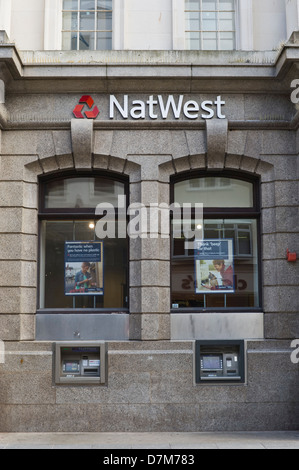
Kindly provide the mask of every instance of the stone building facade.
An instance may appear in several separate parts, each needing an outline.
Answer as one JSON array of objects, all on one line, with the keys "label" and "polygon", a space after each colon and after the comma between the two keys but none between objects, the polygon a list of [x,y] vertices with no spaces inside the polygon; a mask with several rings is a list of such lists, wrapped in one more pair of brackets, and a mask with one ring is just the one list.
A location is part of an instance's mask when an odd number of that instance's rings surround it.
[{"label": "stone building facade", "polygon": [[[0,37],[0,333],[2,352],[0,367],[0,432],[98,431],[207,431],[296,430],[299,424],[297,349],[299,345],[298,308],[298,128],[297,102],[299,37],[289,11],[297,9],[297,2],[277,2],[275,21],[281,25],[284,12],[284,43],[276,50],[251,50],[254,36],[243,34],[243,48],[224,51],[171,49],[167,42],[142,50],[119,46],[134,43],[134,34],[118,39],[119,50],[75,51],[58,50],[47,28],[44,37],[52,47],[24,48],[10,39],[12,32],[19,36],[7,9]],[[202,274],[208,259],[185,247],[186,233],[175,231],[179,215],[166,211],[169,226],[149,222],[150,209],[169,207],[173,203],[203,203],[201,238],[211,243],[217,239],[233,245],[234,285],[225,291],[208,290]],[[67,275],[73,269],[63,257],[68,242],[94,242],[103,238],[104,255],[101,268],[104,294],[66,294]],[[96,341],[105,342],[105,382],[98,384],[72,382],[77,373],[70,373],[70,383],[56,383],[57,341],[62,347],[74,342],[77,348],[87,348]],[[217,356],[222,343],[226,349],[233,341],[244,343],[243,380],[197,380],[200,360],[196,344],[209,341],[208,357]],[[111,240],[98,234],[120,220],[133,229],[133,233],[118,234]],[[100,203],[115,211],[101,226]],[[12,2],[11,17],[20,18],[19,2]],[[42,15],[57,15],[46,1]],[[124,218],[115,196],[124,196]],[[253,9],[253,24],[258,31],[257,11]],[[271,29],[264,41],[276,40]],[[93,231],[89,237],[85,223]],[[172,44],[180,42],[178,33]],[[258,33],[257,44],[263,44]]]}]

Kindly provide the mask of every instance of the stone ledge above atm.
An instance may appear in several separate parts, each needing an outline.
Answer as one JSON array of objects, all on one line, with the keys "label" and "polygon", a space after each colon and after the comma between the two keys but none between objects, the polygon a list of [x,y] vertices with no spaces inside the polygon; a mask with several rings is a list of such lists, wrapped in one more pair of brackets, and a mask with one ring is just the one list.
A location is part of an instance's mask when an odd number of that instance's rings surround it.
[{"label": "stone ledge above atm", "polygon": [[56,314],[38,313],[36,316],[36,341],[61,341],[100,340],[104,341],[109,340],[116,340],[120,341],[129,339],[129,315],[125,313],[96,314],[84,313],[67,313]]},{"label": "stone ledge above atm", "polygon": [[254,339],[258,340],[264,338],[264,320],[262,312],[246,312],[241,313],[202,313],[198,314],[186,313],[171,313],[171,340],[216,339],[222,340],[235,339]]}]

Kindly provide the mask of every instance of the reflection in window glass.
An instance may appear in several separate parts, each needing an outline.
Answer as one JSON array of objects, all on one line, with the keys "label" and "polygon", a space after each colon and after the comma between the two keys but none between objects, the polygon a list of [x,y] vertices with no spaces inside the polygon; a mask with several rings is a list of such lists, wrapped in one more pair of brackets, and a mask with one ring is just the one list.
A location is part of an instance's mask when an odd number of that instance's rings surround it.
[{"label": "reflection in window glass", "polygon": [[[96,241],[95,228],[95,220],[73,220],[71,221],[43,221],[42,225],[41,272],[40,307],[49,309],[54,308],[102,308],[106,309],[115,308],[128,308],[127,279],[127,268],[128,262],[127,243],[126,239],[104,239],[104,296],[98,296],[85,295],[79,296],[66,296],[64,292],[65,278],[64,249],[66,241]],[[74,282],[72,276],[72,272],[69,272],[67,282]]]},{"label": "reflection in window glass", "polygon": [[79,34],[79,49],[82,50],[88,50],[90,49],[90,45],[93,44],[94,40],[94,33],[92,32],[85,32]]},{"label": "reflection in window glass", "polygon": [[202,15],[202,27],[203,31],[216,31],[217,27],[216,16],[216,12],[203,12]]},{"label": "reflection in window glass", "polygon": [[216,34],[212,32],[204,32],[202,36],[203,40],[203,48],[206,50],[215,50],[217,42]]},{"label": "reflection in window glass", "polygon": [[112,0],[97,0],[97,9],[100,10],[112,10]]},{"label": "reflection in window glass", "polygon": [[205,10],[215,10],[217,6],[217,1],[215,0],[202,0],[202,9]]},{"label": "reflection in window glass", "polygon": [[82,31],[90,31],[94,30],[95,14],[88,11],[86,12],[81,12],[79,16],[79,29]]},{"label": "reflection in window glass", "polygon": [[231,48],[230,46],[233,39],[233,33],[229,32],[222,32],[221,31],[219,41],[220,39],[221,50],[230,50]]},{"label": "reflection in window glass", "polygon": [[125,196],[125,188],[123,183],[115,180],[104,178],[91,178],[86,177],[82,178],[70,178],[50,181],[44,185],[45,197],[45,208],[73,208],[71,209],[80,208],[95,208],[99,203],[106,202],[113,205],[113,206],[118,208],[119,196]]},{"label": "reflection in window glass", "polygon": [[63,17],[63,29],[68,30],[77,30],[78,28],[78,17],[76,13],[72,12],[66,12],[64,16]]},{"label": "reflection in window glass", "polygon": [[253,185],[249,182],[230,178],[212,177],[208,177],[204,178],[196,178],[182,181],[175,184],[174,195],[174,201],[183,204],[184,202],[188,203],[203,203],[204,207],[247,207],[249,208],[253,206]]},{"label": "reflection in window glass", "polygon": [[[119,235],[118,219],[120,215],[119,209],[124,209],[126,205],[126,192],[124,182],[107,178],[96,177],[73,178],[59,179],[45,182],[41,188],[41,205],[39,213],[41,219],[40,252],[40,308],[51,309],[128,309],[128,246],[126,233]],[[77,263],[73,258],[69,264],[65,258],[66,242],[89,242],[88,246],[93,250],[97,241],[103,241],[103,259],[99,259],[94,256],[89,260],[84,260],[80,251],[80,258]],[[100,286],[102,291],[97,296],[86,282],[78,287],[79,278],[78,273],[82,269],[83,281],[87,278],[96,280],[91,286]],[[83,272],[82,262],[90,261],[87,272]],[[109,209],[107,213],[104,209],[96,211],[98,204]],[[107,225],[108,221],[113,226],[114,231],[108,230]],[[78,293],[79,287],[86,289]],[[110,238],[104,236],[108,231]],[[71,295],[73,292],[78,295]]]},{"label": "reflection in window glass", "polygon": [[97,42],[97,49],[99,50],[110,49],[110,46],[112,42],[112,32],[108,32],[109,31],[105,32],[99,32],[98,31],[96,40]]},{"label": "reflection in window glass", "polygon": [[74,10],[78,9],[78,0],[63,0],[63,9],[66,10]]},{"label": "reflection in window glass", "polygon": [[[185,240],[183,231],[180,236],[176,233],[172,243],[172,306],[178,308],[251,308],[259,307],[258,282],[258,259],[257,236],[257,223],[255,219],[246,219],[246,224],[243,219],[219,219],[211,221],[204,220],[203,240],[232,240],[233,248],[233,261],[234,293],[223,293],[207,289],[200,294],[196,294],[196,278],[195,255],[194,250],[186,250],[184,244]],[[219,275],[213,264],[212,258],[206,274],[207,281],[211,282],[208,276],[217,278]],[[229,267],[225,265],[226,270]]]},{"label": "reflection in window glass", "polygon": [[94,0],[81,0],[80,2],[80,6],[81,10],[94,10],[95,8],[95,4]]},{"label": "reflection in window glass", "polygon": [[[183,209],[185,204],[190,204],[193,208],[195,203],[203,203],[203,218],[200,223],[195,219],[196,211],[190,212],[189,219],[183,219],[184,224],[175,212],[172,217],[172,255],[171,266],[172,308],[203,309],[250,309],[260,308],[259,278],[258,220],[259,216],[257,186],[248,180],[221,176],[204,176],[175,182],[173,189],[173,202],[178,203]],[[195,224],[198,231],[196,245],[188,243],[195,230]]]}]

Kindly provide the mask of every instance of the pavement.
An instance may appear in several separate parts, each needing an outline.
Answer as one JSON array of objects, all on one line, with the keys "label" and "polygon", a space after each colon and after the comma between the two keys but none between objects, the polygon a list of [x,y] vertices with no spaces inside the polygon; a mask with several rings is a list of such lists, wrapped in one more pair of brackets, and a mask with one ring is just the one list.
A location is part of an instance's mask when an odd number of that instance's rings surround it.
[{"label": "pavement", "polygon": [[116,449],[119,456],[119,450],[138,450],[142,449],[155,450],[163,449],[168,452],[177,449],[185,449],[190,451],[200,449],[299,449],[299,431],[283,431],[279,432],[194,432],[186,433],[174,432],[112,433],[34,433],[0,433],[0,449],[94,449],[109,450],[109,456],[111,450]]}]

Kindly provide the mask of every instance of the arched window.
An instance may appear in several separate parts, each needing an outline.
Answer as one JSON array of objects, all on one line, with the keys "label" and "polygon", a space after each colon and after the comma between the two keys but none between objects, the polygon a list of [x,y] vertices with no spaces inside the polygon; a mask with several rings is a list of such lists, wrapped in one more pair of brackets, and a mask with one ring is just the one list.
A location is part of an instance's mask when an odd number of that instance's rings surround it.
[{"label": "arched window", "polygon": [[110,174],[96,176],[89,174],[72,175],[41,180],[39,212],[40,226],[40,282],[39,287],[40,309],[83,309],[126,310],[128,306],[128,246],[125,229],[120,234],[118,222],[122,214],[126,213],[127,180],[112,177]]},{"label": "arched window", "polygon": [[[181,217],[173,216],[172,223],[172,305],[173,312],[179,309],[193,309],[201,311],[226,310],[236,311],[257,309],[261,308],[259,264],[259,186],[258,181],[222,172],[221,174],[204,174],[198,173],[192,177],[184,175],[173,180],[172,190],[172,200],[183,208],[185,204],[191,204],[192,208],[190,224],[191,231],[197,238],[192,245],[185,242],[189,235],[185,233]],[[195,203],[203,203],[203,217],[201,221],[196,220],[195,213]]]}]

